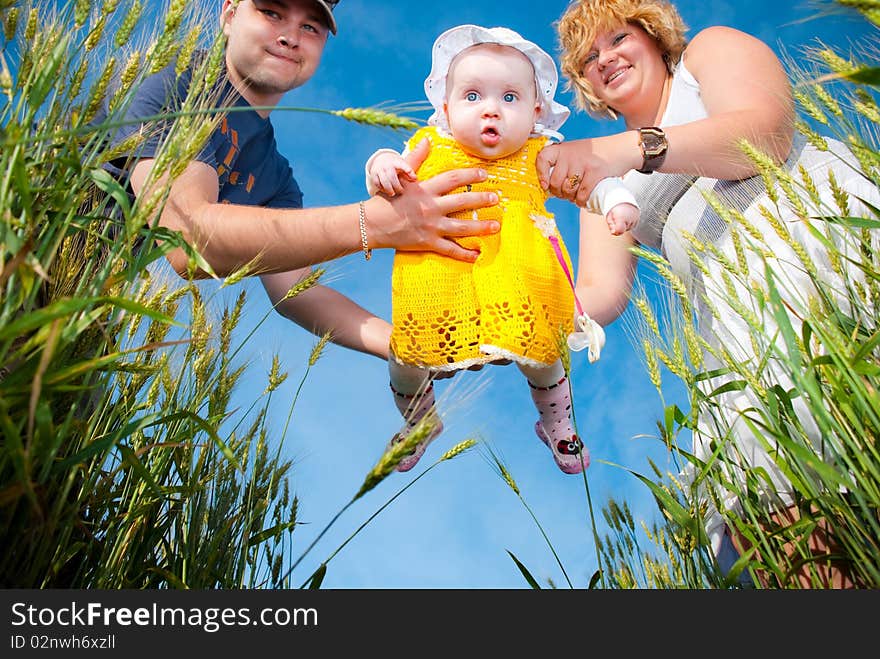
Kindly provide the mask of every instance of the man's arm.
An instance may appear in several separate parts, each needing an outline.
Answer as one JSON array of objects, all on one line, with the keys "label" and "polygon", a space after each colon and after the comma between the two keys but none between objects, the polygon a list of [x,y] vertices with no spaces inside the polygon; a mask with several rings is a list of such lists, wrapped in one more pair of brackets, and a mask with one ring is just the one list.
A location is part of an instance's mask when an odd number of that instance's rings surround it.
[{"label": "man's arm", "polygon": [[331,331],[331,340],[338,345],[378,357],[384,360],[388,358],[391,325],[367,311],[342,294],[326,286],[316,285],[292,298],[284,299],[289,290],[310,272],[309,267],[297,271],[261,276],[262,283],[272,303],[280,314],[318,336]]},{"label": "man's arm", "polygon": [[[308,209],[274,209],[219,203],[217,172],[209,165],[197,161],[189,164],[174,183],[159,222],[161,226],[181,232],[186,242],[197,249],[219,276],[226,276],[257,258],[259,272],[271,273],[284,272],[327,261],[362,249],[358,204]],[[494,233],[501,229],[497,222],[473,222],[447,217],[452,212],[489,206],[497,203],[497,194],[485,192],[469,192],[446,195],[452,189],[485,179],[485,172],[473,168],[442,173],[424,182],[404,182],[405,193],[392,198],[377,196],[365,201],[365,226],[369,248],[393,248],[406,251],[432,251],[465,261],[474,261],[479,253],[461,247],[452,238]],[[131,186],[136,195],[143,195],[154,160],[144,158],[132,169]],[[174,250],[168,257],[177,273],[187,273],[188,258],[181,250]],[[427,154],[429,146],[426,142],[409,155],[410,162],[416,170]]]}]

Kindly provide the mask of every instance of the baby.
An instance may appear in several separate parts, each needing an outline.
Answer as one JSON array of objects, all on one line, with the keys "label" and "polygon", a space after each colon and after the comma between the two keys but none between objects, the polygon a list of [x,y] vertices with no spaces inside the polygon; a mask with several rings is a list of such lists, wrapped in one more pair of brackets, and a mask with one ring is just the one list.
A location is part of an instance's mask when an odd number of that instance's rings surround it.
[{"label": "baby", "polygon": [[[552,215],[545,208],[547,194],[540,186],[534,161],[549,139],[562,140],[556,129],[569,117],[569,110],[553,100],[558,80],[555,63],[545,51],[508,28],[462,25],[443,32],[433,44],[431,73],[425,82],[425,91],[436,112],[408,142],[407,151],[428,138],[431,150],[418,172],[421,179],[454,168],[479,167],[488,172],[487,180],[472,188],[498,192],[499,205],[473,212],[472,220],[498,220],[502,230],[494,236],[460,239],[461,245],[481,252],[475,263],[452,260],[433,253],[397,252],[392,273],[392,332],[389,365],[391,390],[406,424],[390,441],[399,443],[434,405],[433,376],[440,371],[456,371],[501,360],[512,360],[525,376],[539,416],[534,430],[563,472],[576,475],[589,465],[589,454],[572,427],[570,387],[560,358],[560,336],[567,336],[573,350],[588,346],[594,362],[605,340],[601,328],[582,312],[574,294],[570,259]],[[400,154],[387,148],[374,153],[365,165],[369,194],[403,194],[402,180],[416,180],[416,174]],[[610,222],[628,222],[638,218],[638,205],[618,180],[605,179],[594,195]],[[430,434],[396,468],[402,472],[414,467],[430,442],[443,430],[439,420]]]}]

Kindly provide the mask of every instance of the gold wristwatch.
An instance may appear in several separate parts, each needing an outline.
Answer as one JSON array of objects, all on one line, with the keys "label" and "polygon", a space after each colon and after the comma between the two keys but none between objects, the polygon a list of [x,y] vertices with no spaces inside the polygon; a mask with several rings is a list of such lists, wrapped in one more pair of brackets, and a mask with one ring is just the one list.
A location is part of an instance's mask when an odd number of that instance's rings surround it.
[{"label": "gold wristwatch", "polygon": [[661,166],[665,158],[668,148],[668,142],[664,131],[658,127],[644,127],[639,129],[639,144],[643,159],[642,167],[636,171],[646,174],[650,174]]}]

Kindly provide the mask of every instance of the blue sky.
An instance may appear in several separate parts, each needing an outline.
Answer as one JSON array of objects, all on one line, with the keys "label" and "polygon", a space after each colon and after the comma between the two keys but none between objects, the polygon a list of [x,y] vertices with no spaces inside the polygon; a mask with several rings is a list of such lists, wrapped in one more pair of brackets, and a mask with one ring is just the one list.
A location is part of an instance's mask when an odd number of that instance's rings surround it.
[{"label": "blue sky", "polygon": [[[528,512],[479,452],[475,451],[436,467],[368,525],[329,565],[324,588],[522,588],[528,586],[506,552],[514,553],[539,581],[566,585],[560,569]],[[293,573],[296,586],[371,514],[450,447],[470,436],[488,441],[505,462],[557,552],[575,587],[585,587],[597,566],[582,478],[561,473],[532,431],[536,416],[525,381],[514,367],[497,367],[439,382],[438,391],[446,428],[413,472],[393,475],[349,509]],[[426,9],[419,3],[342,0],[336,11],[340,34],[330,38],[319,73],[306,86],[285,96],[284,105],[331,109],[423,101],[423,81],[430,68],[430,47],[437,34],[457,24],[503,25],[516,30],[557,56],[553,22],[568,3],[519,0],[497,3],[448,0]],[[388,390],[386,364],[375,359],[331,345],[313,368],[296,405],[283,453],[295,461],[292,483],[301,501],[292,555],[297,557],[358,489],[401,422]],[[601,506],[611,497],[628,502],[637,519],[653,517],[655,510],[650,494],[626,469],[650,475],[649,458],[664,470],[674,470],[655,433],[664,406],[650,382],[630,338],[634,309],[607,328],[607,345],[598,364],[589,364],[584,353],[574,355],[573,376],[577,425],[594,458],[587,476],[601,534]],[[353,124],[325,115],[278,111],[272,115],[280,148],[290,158],[308,207],[348,203],[364,199],[363,162],[377,147],[399,147],[407,135]],[[732,2],[685,0],[676,3],[692,34],[717,23],[744,30],[795,56],[816,37],[843,46],[870,33],[866,22],[840,15],[802,22],[816,13],[816,4],[743,0]],[[280,434],[314,340],[309,333],[272,314],[243,350],[252,367],[237,396],[245,407],[264,386],[274,353],[280,354],[290,377],[275,395],[270,424]],[[366,263],[360,253],[328,264],[327,282],[382,317],[390,317],[391,252],[382,251]],[[614,133],[621,125],[575,112],[560,131],[569,139]],[[554,199],[549,206],[577,262],[577,208]],[[265,315],[269,303],[258,284],[249,283],[248,314],[253,322]],[[687,405],[684,393],[667,373],[666,402]],[[657,286],[650,272],[641,271],[642,282],[652,290]],[[571,97],[561,87],[556,99],[574,108]],[[216,302],[231,301],[235,292],[222,291]]]}]

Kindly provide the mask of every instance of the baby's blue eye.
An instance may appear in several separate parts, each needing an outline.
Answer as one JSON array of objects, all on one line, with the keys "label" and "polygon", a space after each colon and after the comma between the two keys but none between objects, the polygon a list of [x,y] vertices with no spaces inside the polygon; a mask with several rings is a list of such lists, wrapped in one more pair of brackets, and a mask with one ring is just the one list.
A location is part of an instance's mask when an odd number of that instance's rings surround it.
[{"label": "baby's blue eye", "polygon": [[506,102],[511,103],[515,101],[516,99],[516,95],[512,93],[508,92],[508,93],[504,94],[503,99]]},{"label": "baby's blue eye", "polygon": [[466,95],[466,100],[472,102],[477,101],[479,97],[477,96],[479,95],[475,92],[468,92]]}]

